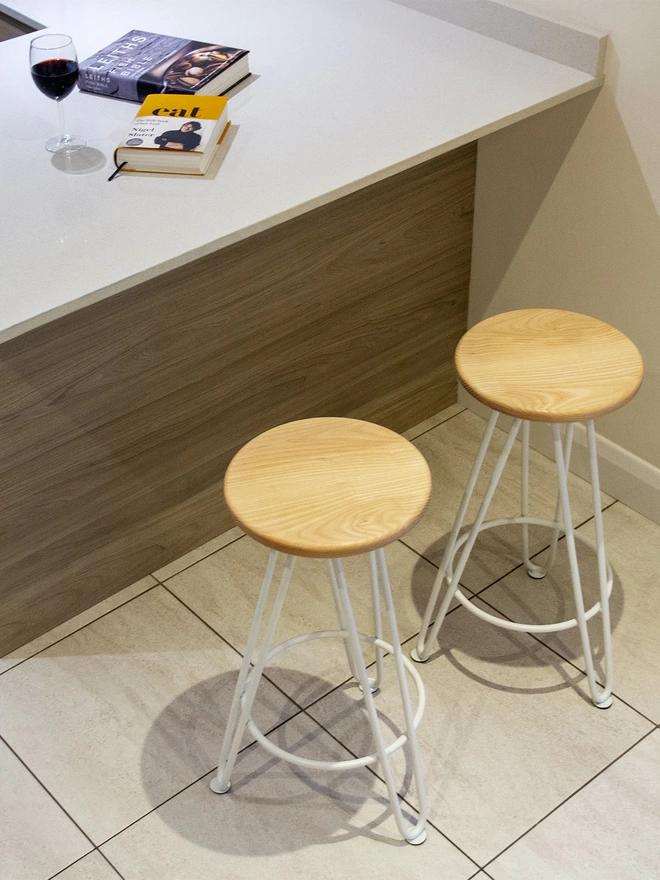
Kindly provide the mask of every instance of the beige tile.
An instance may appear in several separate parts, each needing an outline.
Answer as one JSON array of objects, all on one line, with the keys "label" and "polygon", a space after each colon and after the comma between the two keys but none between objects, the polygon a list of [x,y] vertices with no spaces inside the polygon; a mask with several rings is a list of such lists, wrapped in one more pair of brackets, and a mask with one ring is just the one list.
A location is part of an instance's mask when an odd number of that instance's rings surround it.
[{"label": "beige tile", "polygon": [[[611,598],[614,662],[614,692],[656,722],[660,723],[660,645],[657,622],[660,617],[660,593],[658,589],[658,573],[660,569],[660,527],[618,502],[605,512],[603,518],[607,553],[614,572],[614,585]],[[506,615],[521,622],[545,623],[574,618],[572,591],[565,544],[562,540],[556,566],[543,581],[533,581],[518,571],[484,592],[483,598]],[[584,670],[584,659],[577,629],[541,637],[544,642]],[[586,605],[592,606],[598,599],[598,577],[594,554],[578,543],[578,555]],[[601,616],[597,615],[590,623],[590,634],[597,659],[602,660]],[[588,523],[579,531],[595,541],[594,523]],[[599,661],[598,670],[602,680],[603,669]],[[539,557],[541,564],[545,558],[544,554]]]},{"label": "beige tile", "polygon": [[10,668],[50,646],[84,626],[156,585],[156,580],[149,575],[134,584],[122,590],[35,639],[0,659],[0,673]]},{"label": "beige tile", "polygon": [[56,880],[118,880],[120,876],[108,863],[106,859],[98,852],[94,852],[80,860],[57,876]]},{"label": "beige tile", "polygon": [[244,533],[239,527],[235,527],[211,540],[155,572],[154,575],[159,581],[163,581],[171,577],[197,562],[226,546],[244,535]]},{"label": "beige tile", "polygon": [[[234,688],[240,657],[162,587],[157,587],[0,676],[0,733],[18,752],[59,801],[95,842],[103,841],[212,768],[216,762],[230,698]],[[268,729],[293,712],[295,708],[266,681],[261,688],[255,718],[262,729]]]},{"label": "beige tile", "polygon": [[[307,771],[271,757],[260,746],[244,751],[234,772],[232,792],[221,797],[210,792],[205,778],[106,844],[103,850],[127,880],[197,880],[215,877],[232,880],[263,876],[273,880],[308,878],[330,880],[363,877],[397,880],[407,876],[441,877],[445,880],[467,880],[478,868],[431,827],[424,845],[412,848],[400,838],[387,801],[385,787],[365,768],[349,772]],[[271,736],[279,746],[315,759],[334,760],[351,757],[306,716],[297,716]]]},{"label": "beige tile", "polygon": [[[244,651],[268,556],[268,549],[246,537],[213,555],[168,581],[169,588],[240,651]],[[351,676],[341,640],[329,639],[300,645],[275,658],[269,668],[270,678],[300,705],[306,705]],[[276,636],[276,644],[303,633],[338,629],[325,560],[298,558]],[[385,549],[401,638],[408,638],[419,630],[420,619],[435,577],[435,568],[401,543],[395,543]],[[358,625],[362,632],[373,634],[368,564],[367,557],[361,556],[345,559],[345,570]],[[284,565],[281,557],[275,579]],[[389,641],[388,629],[385,624],[385,640]]]},{"label": "beige tile", "polygon": [[[481,866],[491,859],[651,729],[652,725],[619,701],[607,712],[598,710],[584,697],[584,676],[528,635],[511,635],[484,622],[462,608],[449,615],[441,632],[443,648],[418,668],[426,686],[426,712],[419,729],[431,821]],[[338,689],[308,711],[357,755],[372,752],[371,737],[360,713],[352,711],[361,699],[356,687]],[[377,701],[394,734],[401,723],[392,671]],[[407,778],[403,789],[414,804],[417,797]],[[400,751],[395,757],[400,780],[405,774]]]},{"label": "beige tile", "polygon": [[443,422],[464,411],[465,407],[457,403],[448,407],[426,420],[404,432],[403,435],[406,439],[413,440],[421,434],[435,427]]},{"label": "beige tile", "polygon": [[657,877],[660,860],[660,732],[655,731],[514,845],[487,868],[494,880],[603,880],[634,880]]},{"label": "beige tile", "polygon": [[46,880],[92,849],[91,844],[57,804],[4,744],[0,742],[0,875],[7,880]]},{"label": "beige tile", "polygon": [[[486,423],[478,416],[466,410],[456,417],[421,436],[415,443],[429,463],[433,476],[433,491],[429,508],[420,523],[403,539],[413,548],[439,565],[445,544],[445,537],[449,534],[482,439]],[[473,590],[480,590],[511,570],[520,563],[520,526],[506,526],[481,534],[462,579],[463,583]],[[554,463],[533,450],[530,454],[530,515],[552,519],[554,515],[557,482]],[[516,443],[488,513],[488,520],[520,514],[520,444]],[[497,431],[466,517],[467,524],[473,521],[506,437],[505,432]],[[570,489],[574,523],[580,523],[592,514],[591,486],[582,479],[570,475]],[[530,547],[536,553],[549,543],[551,530],[540,527],[530,527]],[[610,503],[614,499],[602,494],[603,505]]]}]

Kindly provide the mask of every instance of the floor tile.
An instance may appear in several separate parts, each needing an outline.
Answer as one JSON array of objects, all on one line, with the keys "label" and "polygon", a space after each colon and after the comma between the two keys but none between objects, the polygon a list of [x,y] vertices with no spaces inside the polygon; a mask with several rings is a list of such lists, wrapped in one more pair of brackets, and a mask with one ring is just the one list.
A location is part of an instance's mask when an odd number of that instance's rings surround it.
[{"label": "floor tile", "polygon": [[[467,410],[419,437],[415,444],[429,462],[433,477],[433,490],[430,504],[423,518],[403,540],[439,566],[447,537],[450,531],[483,436],[486,421]],[[520,526],[506,526],[484,533],[480,536],[461,581],[472,590],[479,591],[520,564]],[[552,519],[554,515],[557,486],[555,464],[532,449],[530,455],[530,515]],[[515,444],[488,514],[488,520],[520,514],[520,443]],[[466,525],[473,521],[506,437],[498,428],[466,516]],[[591,485],[571,474],[569,480],[574,523],[578,524],[592,515]],[[550,530],[534,526],[530,528],[530,552],[537,552],[549,544]],[[613,501],[612,497],[602,494],[603,506]]]},{"label": "floor tile", "polygon": [[238,527],[234,527],[169,564],[154,572],[154,577],[161,581],[168,579],[193,564],[201,560],[243,536],[244,532]]},{"label": "floor tile", "polygon": [[[0,732],[93,840],[103,841],[211,769],[216,763],[226,715],[241,658],[162,587],[157,587],[0,676]],[[260,690],[257,723],[266,730],[295,711],[291,703],[266,682]]]},{"label": "floor tile", "polygon": [[[268,556],[267,548],[245,537],[167,581],[167,587],[239,650],[244,651]],[[350,676],[342,642],[333,639],[302,644],[275,658],[269,666],[268,676],[300,705],[307,705]],[[338,629],[325,560],[301,559],[297,561],[275,640],[276,644],[303,633]],[[420,608],[424,607],[435,577],[436,568],[400,543],[394,543],[385,549],[401,638],[408,638],[419,630]],[[373,634],[368,562],[366,556],[345,559],[345,569],[359,630]],[[280,558],[276,579],[284,565]],[[385,623],[385,641],[390,640]]]},{"label": "floor tile", "polygon": [[[618,502],[604,513],[603,518],[607,553],[614,572],[614,583],[611,600],[614,664],[614,692],[656,722],[660,724],[660,645],[657,622],[660,618],[660,592],[657,587],[660,568],[660,527]],[[542,581],[534,581],[517,571],[483,593],[483,598],[504,614],[520,622],[545,623],[575,617],[565,540],[561,541],[555,567]],[[578,632],[574,629],[563,632],[539,636],[545,643],[584,670],[583,654]],[[578,556],[586,605],[591,607],[598,599],[598,577],[595,555],[578,543]],[[603,678],[601,616],[597,614],[590,623],[590,635],[597,660],[597,671]],[[587,523],[580,532],[595,541],[594,523]],[[542,554],[537,560],[542,564],[548,554]]]},{"label": "floor tile", "polygon": [[[397,880],[404,876],[442,876],[443,880],[466,880],[474,874],[477,867],[431,827],[425,844],[414,848],[401,840],[390,810],[384,785],[366,768],[348,772],[304,770],[270,756],[262,747],[254,746],[242,753],[233,775],[232,792],[223,796],[213,795],[205,778],[103,846],[103,850],[127,880],[197,880],[214,877],[232,880],[266,876],[271,880],[289,880],[292,876],[344,880],[348,877],[368,877]],[[351,756],[306,716],[298,716],[270,736],[278,746],[315,760],[341,760]]]},{"label": "floor tile", "polygon": [[[465,852],[482,866],[644,735],[653,725],[619,701],[607,712],[596,710],[584,695],[584,676],[528,635],[509,634],[486,623],[461,608],[448,616],[441,631],[442,647],[426,664],[417,666],[426,688],[426,711],[419,729],[431,821]],[[366,723],[348,702],[363,702],[356,686],[347,686],[329,695],[310,709],[310,714],[358,756],[374,750]],[[391,669],[378,702],[393,739],[402,724]],[[407,772],[401,751],[395,755],[400,780]],[[407,775],[401,790],[415,802],[416,795]]]},{"label": "floor tile", "polygon": [[119,880],[120,876],[102,855],[98,852],[93,852],[59,874],[55,880]]},{"label": "floor tile", "polygon": [[403,435],[406,439],[412,440],[434,427],[464,411],[465,407],[457,403],[446,408],[435,415],[404,432]]},{"label": "floor tile", "polygon": [[656,730],[492,863],[487,869],[495,880],[561,880],[638,880],[657,876],[660,862],[660,731]]},{"label": "floor tile", "polygon": [[59,641],[82,627],[137,596],[156,585],[156,580],[149,575],[134,584],[118,592],[35,639],[0,659],[0,673],[10,668]]},{"label": "floor tile", "polygon": [[46,880],[92,849],[91,844],[57,804],[5,744],[0,742],[0,855],[0,876],[5,880]]}]

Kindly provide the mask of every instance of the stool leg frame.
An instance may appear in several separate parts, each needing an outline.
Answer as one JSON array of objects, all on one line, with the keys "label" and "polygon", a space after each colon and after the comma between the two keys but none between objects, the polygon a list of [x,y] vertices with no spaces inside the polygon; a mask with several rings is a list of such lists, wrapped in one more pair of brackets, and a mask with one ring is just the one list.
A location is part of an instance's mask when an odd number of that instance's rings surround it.
[{"label": "stool leg frame", "polygon": [[217,774],[209,783],[214,792],[220,794],[228,792],[231,786],[230,779],[243,736],[249,720],[251,711],[269,650],[272,643],[295,563],[295,557],[291,555],[287,556],[279,587],[264,636],[255,661],[253,671],[248,680],[252,658],[255,650],[279,552],[272,550],[270,554],[237,684],[234,694],[219,760]]},{"label": "stool leg frame", "polygon": [[[529,427],[520,419],[514,420],[505,446],[499,458],[477,516],[469,531],[460,538],[459,533],[496,424],[498,413],[493,411],[486,429],[480,450],[462,500],[451,535],[440,566],[423,620],[416,646],[410,656],[418,663],[429,659],[429,645],[435,644],[440,627],[454,596],[475,615],[499,627],[513,631],[535,633],[556,632],[575,627],[579,630],[585,661],[589,689],[594,706],[605,709],[612,705],[613,670],[609,598],[612,587],[612,574],[605,552],[594,420],[587,422],[596,544],[575,533],[572,523],[568,485],[568,473],[574,430],[574,424],[567,425],[565,440],[563,444],[560,424],[552,424],[554,447],[559,487],[555,519],[549,522],[528,516]],[[494,616],[475,606],[459,589],[459,582],[479,531],[506,523],[520,523],[523,527],[523,561],[531,577],[543,577],[554,563],[560,532],[565,534],[576,614],[574,619],[551,624],[521,624]],[[522,422],[521,516],[484,523],[484,519],[519,429]],[[576,536],[595,551],[598,565],[600,601],[586,612],[585,608],[576,550]],[[553,527],[553,533],[548,564],[543,569],[530,561],[528,527],[531,523]],[[601,690],[598,686],[588,630],[588,620],[600,611],[602,615],[605,685]],[[433,612],[445,578],[447,586],[434,623],[429,632]],[[453,568],[454,556],[462,544],[463,548],[457,566]]]},{"label": "stool leg frame", "polygon": [[[435,644],[439,630],[454,595],[459,587],[459,582],[487,512],[521,425],[522,419],[515,419],[504,447],[497,463],[487,490],[463,548],[457,567],[452,570],[451,563],[455,552],[458,535],[493,433],[499,413],[493,411],[486,429],[480,450],[462,500],[456,520],[439,569],[434,584],[415,649],[411,653],[411,658],[417,662],[426,662],[429,657],[428,645]],[[428,630],[434,607],[445,578],[447,577],[448,585],[430,634]]]},{"label": "stool leg frame", "polygon": [[564,459],[559,425],[553,423],[554,444],[565,533],[576,611],[577,622],[582,644],[589,688],[594,705],[599,708],[609,708],[612,704],[612,654],[609,603],[602,517],[594,422],[587,422],[587,427],[593,500],[599,580],[606,678],[605,688],[600,692],[597,685],[583,598],[568,492],[568,471]]},{"label": "stool leg frame", "polygon": [[[544,566],[540,566],[531,561],[529,550],[529,525],[526,521],[522,525],[522,550],[523,560],[529,576],[535,579],[543,579],[552,568],[556,559],[559,538],[562,531],[561,514],[562,509],[561,498],[558,492],[555,510],[554,520],[556,524],[553,532],[548,563]],[[521,490],[521,516],[524,518],[528,516],[529,508],[529,445],[530,425],[529,421],[523,421],[522,426]],[[566,470],[570,470],[570,461],[574,432],[574,423],[568,423],[566,431],[564,450],[564,457]]]},{"label": "stool leg frame", "polygon": [[390,760],[383,737],[374,698],[371,689],[341,561],[337,559],[331,560],[337,582],[347,629],[347,639],[356,662],[357,680],[361,687],[368,717],[376,745],[376,751],[385,779],[392,808],[399,831],[408,842],[415,845],[423,843],[426,838],[425,825],[427,817],[427,810],[419,750],[413,714],[403,661],[400,641],[383,548],[368,554],[375,557],[373,561],[379,578],[390,627],[393,654],[405,720],[413,772],[419,804],[419,818],[412,827],[405,819],[402,812]]}]

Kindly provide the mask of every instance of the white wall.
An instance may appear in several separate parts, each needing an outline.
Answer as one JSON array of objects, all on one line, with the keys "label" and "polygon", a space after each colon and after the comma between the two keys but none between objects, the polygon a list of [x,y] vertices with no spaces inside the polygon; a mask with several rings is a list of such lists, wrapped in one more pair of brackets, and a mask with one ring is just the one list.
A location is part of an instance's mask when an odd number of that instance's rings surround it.
[{"label": "white wall", "polygon": [[659,476],[660,454],[660,0],[517,0],[506,5],[547,16],[564,23],[610,33],[605,86],[595,97],[593,92],[483,139],[479,145],[471,291],[471,324],[495,312],[531,306],[566,308],[594,315],[620,328],[634,340],[645,358],[646,373],[641,392],[627,407],[598,421],[597,431],[608,440],[650,464],[649,474]]}]

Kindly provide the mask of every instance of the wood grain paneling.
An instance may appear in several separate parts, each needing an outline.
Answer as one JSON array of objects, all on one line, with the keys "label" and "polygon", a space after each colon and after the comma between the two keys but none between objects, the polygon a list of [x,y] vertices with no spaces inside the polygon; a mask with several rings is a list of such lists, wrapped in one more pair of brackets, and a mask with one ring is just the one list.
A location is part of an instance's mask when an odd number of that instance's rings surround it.
[{"label": "wood grain paneling", "polygon": [[8,651],[216,535],[231,525],[222,500],[222,476],[231,457],[249,438],[283,421],[314,416],[354,416],[402,431],[456,400],[453,351],[466,326],[476,147],[473,143],[0,345],[0,472],[3,488],[0,533],[0,650]]}]

